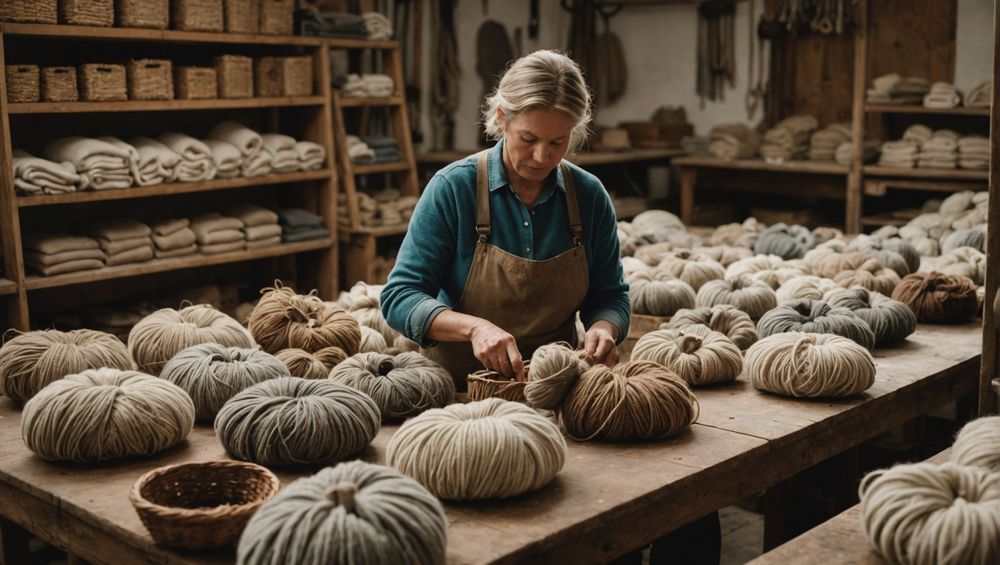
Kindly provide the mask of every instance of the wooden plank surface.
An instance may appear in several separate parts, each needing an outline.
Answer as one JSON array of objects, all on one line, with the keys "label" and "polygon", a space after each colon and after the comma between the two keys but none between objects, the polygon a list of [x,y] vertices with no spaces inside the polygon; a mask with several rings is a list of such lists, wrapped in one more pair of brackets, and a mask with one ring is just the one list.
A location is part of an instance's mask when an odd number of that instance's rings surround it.
[{"label": "wooden plank surface", "polygon": [[[631,149],[623,151],[601,151],[583,152],[567,156],[567,160],[582,167],[601,165],[608,165],[634,162],[664,160],[685,155],[685,151],[681,149]],[[436,165],[443,166],[464,158],[478,151],[470,148],[469,150],[431,151],[416,155],[417,162],[422,165]]]},{"label": "wooden plank surface", "polygon": [[922,114],[952,115],[959,116],[979,116],[988,117],[990,114],[990,107],[966,107],[962,106],[953,108],[927,108],[922,106],[883,104],[875,104],[869,103],[864,105],[865,112],[870,113],[888,113],[911,114],[917,115]]},{"label": "wooden plank surface", "polygon": [[341,97],[340,102],[340,107],[380,106],[399,106],[405,103],[403,96],[395,95],[397,96],[372,98],[358,97]]},{"label": "wooden plank surface", "polygon": [[392,49],[400,47],[399,41],[393,40],[379,40],[363,39],[341,38],[322,38],[322,40],[328,47],[336,49]]},{"label": "wooden plank surface", "polygon": [[325,40],[315,37],[280,35],[248,34],[131,28],[21,23],[1,23],[0,32],[10,36],[45,37],[79,40],[107,40],[174,43],[214,43],[223,44],[320,46]]},{"label": "wooden plank surface", "polygon": [[4,278],[0,278],[0,295],[7,295],[16,293],[18,288],[17,283],[11,280]]},{"label": "wooden plank surface", "polygon": [[403,171],[410,170],[410,165],[405,161],[401,160],[399,161],[361,165],[355,165],[352,172],[356,175]]},{"label": "wooden plank surface", "polygon": [[839,175],[848,175],[848,167],[834,162],[801,160],[782,163],[769,163],[761,159],[726,160],[713,156],[692,155],[673,159],[672,164],[681,167],[713,168],[717,169],[799,173]]},{"label": "wooden plank surface", "polygon": [[937,168],[901,168],[869,165],[863,167],[863,174],[867,176],[916,178],[921,179],[966,180],[987,182],[988,177],[988,171],[984,170],[953,169]]},{"label": "wooden plank surface", "polygon": [[237,99],[177,100],[136,100],[109,102],[49,102],[11,103],[8,108],[8,114],[95,113],[194,110],[211,110],[279,107],[310,106],[323,106],[326,96],[315,96],[247,98]]}]

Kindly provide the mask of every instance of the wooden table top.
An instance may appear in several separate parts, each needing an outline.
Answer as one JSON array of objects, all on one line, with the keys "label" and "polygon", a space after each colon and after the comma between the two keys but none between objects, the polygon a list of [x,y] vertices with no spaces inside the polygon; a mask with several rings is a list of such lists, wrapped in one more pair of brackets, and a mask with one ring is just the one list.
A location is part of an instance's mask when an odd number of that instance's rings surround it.
[{"label": "wooden table top", "polygon": [[[836,400],[793,400],[754,390],[744,377],[729,385],[696,389],[702,414],[691,430],[669,440],[644,443],[570,443],[566,464],[556,481],[537,492],[507,500],[445,504],[449,521],[448,558],[451,563],[517,562],[531,559],[593,561],[617,556],[660,536],[685,523],[771,485],[944,402],[977,387],[982,332],[978,322],[959,326],[920,326],[904,345],[876,351],[877,379],[873,387],[855,398]],[[137,560],[159,563],[225,563],[233,560],[233,552],[186,554],[155,547],[127,500],[128,489],[144,471],[166,464],[227,458],[211,427],[198,426],[183,445],[149,458],[94,466],[50,464],[25,449],[19,434],[20,414],[8,400],[0,399],[0,501],[0,513],[40,536],[96,563]],[[384,463],[385,447],[396,426],[384,426],[363,459]],[[284,484],[309,471],[277,473]]]}]

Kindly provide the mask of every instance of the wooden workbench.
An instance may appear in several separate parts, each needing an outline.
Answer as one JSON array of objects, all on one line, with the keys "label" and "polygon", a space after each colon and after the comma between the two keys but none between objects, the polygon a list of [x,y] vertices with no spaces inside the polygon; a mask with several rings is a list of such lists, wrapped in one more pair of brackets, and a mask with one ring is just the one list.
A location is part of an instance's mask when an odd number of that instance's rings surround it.
[{"label": "wooden workbench", "polygon": [[[603,561],[637,548],[692,520],[770,486],[950,400],[977,389],[982,331],[976,323],[959,326],[922,326],[903,345],[875,352],[878,371],[875,386],[856,398],[828,401],[794,400],[755,391],[744,378],[725,386],[696,389],[702,414],[691,430],[667,441],[619,444],[570,442],[566,466],[554,482],[538,492],[507,500],[470,503],[448,503],[448,560],[453,563],[518,562],[543,559],[554,562]],[[147,469],[171,463],[226,458],[210,428],[198,427],[182,446],[151,458],[92,467],[50,464],[29,453],[19,437],[20,414],[7,399],[0,399],[0,514],[49,541],[95,563],[231,563],[233,552],[186,554],[155,547],[130,505],[126,494],[134,481]],[[385,445],[396,428],[385,425],[363,459],[384,462]],[[284,485],[301,474],[279,473]]]}]

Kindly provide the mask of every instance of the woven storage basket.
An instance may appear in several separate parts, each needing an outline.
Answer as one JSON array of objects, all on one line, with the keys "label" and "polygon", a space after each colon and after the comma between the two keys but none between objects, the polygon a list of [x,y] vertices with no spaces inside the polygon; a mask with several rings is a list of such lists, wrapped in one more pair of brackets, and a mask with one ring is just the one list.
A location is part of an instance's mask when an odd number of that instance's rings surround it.
[{"label": "woven storage basket", "polygon": [[141,520],[156,542],[165,545],[195,550],[219,548],[234,546],[249,519],[261,505],[278,492],[280,485],[278,478],[266,468],[252,463],[232,461],[213,461],[211,462],[176,464],[158,468],[148,472],[138,479],[129,493],[130,500]]},{"label": "woven storage basket", "polygon": [[6,77],[7,101],[12,103],[23,102],[38,102],[40,95],[40,74],[39,67],[35,65],[9,65],[5,67]]},{"label": "woven storage basket", "polygon": [[261,97],[278,96],[296,96],[311,95],[313,91],[312,59],[308,55],[298,57],[263,57],[256,60],[255,65],[255,79],[256,95]]},{"label": "woven storage basket", "polygon": [[259,32],[263,34],[290,35],[293,33],[293,24],[294,0],[260,0],[260,11]]},{"label": "woven storage basket", "polygon": [[259,24],[260,0],[224,0],[224,28],[226,32],[233,33],[244,33],[253,34],[257,33]]},{"label": "woven storage basket", "polygon": [[[507,378],[499,373],[491,370],[481,370],[467,375],[467,401],[475,401],[493,397],[525,403],[526,399],[524,393],[526,383]],[[527,363],[525,369],[526,373],[528,369]]]},{"label": "woven storage basket", "polygon": [[220,98],[252,98],[254,93],[253,82],[253,59],[249,57],[236,55],[223,55],[215,58],[218,87],[218,94]]},{"label": "woven storage basket", "polygon": [[127,100],[127,83],[125,66],[114,64],[84,64],[79,67],[78,75],[80,96],[83,101],[110,101]]},{"label": "woven storage basket", "polygon": [[223,7],[222,0],[171,0],[171,13],[172,27],[179,30],[198,31],[223,31]]},{"label": "woven storage basket", "polygon": [[110,27],[114,25],[114,0],[59,0],[59,17],[60,23],[79,25]]},{"label": "woven storage basket", "polygon": [[166,29],[169,25],[169,0],[116,0],[115,8],[117,25],[120,27],[137,28]]},{"label": "woven storage basket", "polygon": [[79,97],[77,86],[77,75],[75,67],[46,67],[41,70],[41,100],[49,102],[77,101]]},{"label": "woven storage basket", "polygon": [[170,60],[154,59],[141,59],[128,61],[128,87],[130,100],[169,100],[174,98],[174,94],[172,70],[172,64]]},{"label": "woven storage basket", "polygon": [[41,23],[54,24],[58,22],[57,0],[1,0],[0,5],[0,21],[31,23]]},{"label": "woven storage basket", "polygon": [[175,94],[178,99],[208,99],[217,98],[217,86],[216,69],[209,67],[176,67],[175,72]]}]

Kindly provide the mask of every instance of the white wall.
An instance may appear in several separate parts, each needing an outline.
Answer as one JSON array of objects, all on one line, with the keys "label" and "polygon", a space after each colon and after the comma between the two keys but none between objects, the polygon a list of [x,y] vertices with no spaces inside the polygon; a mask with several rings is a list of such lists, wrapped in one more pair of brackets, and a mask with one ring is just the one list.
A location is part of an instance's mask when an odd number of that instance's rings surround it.
[{"label": "white wall", "polygon": [[991,78],[993,51],[992,37],[993,15],[993,0],[958,0],[958,9],[956,39],[956,66],[954,82],[960,91],[967,92],[980,83]]}]

